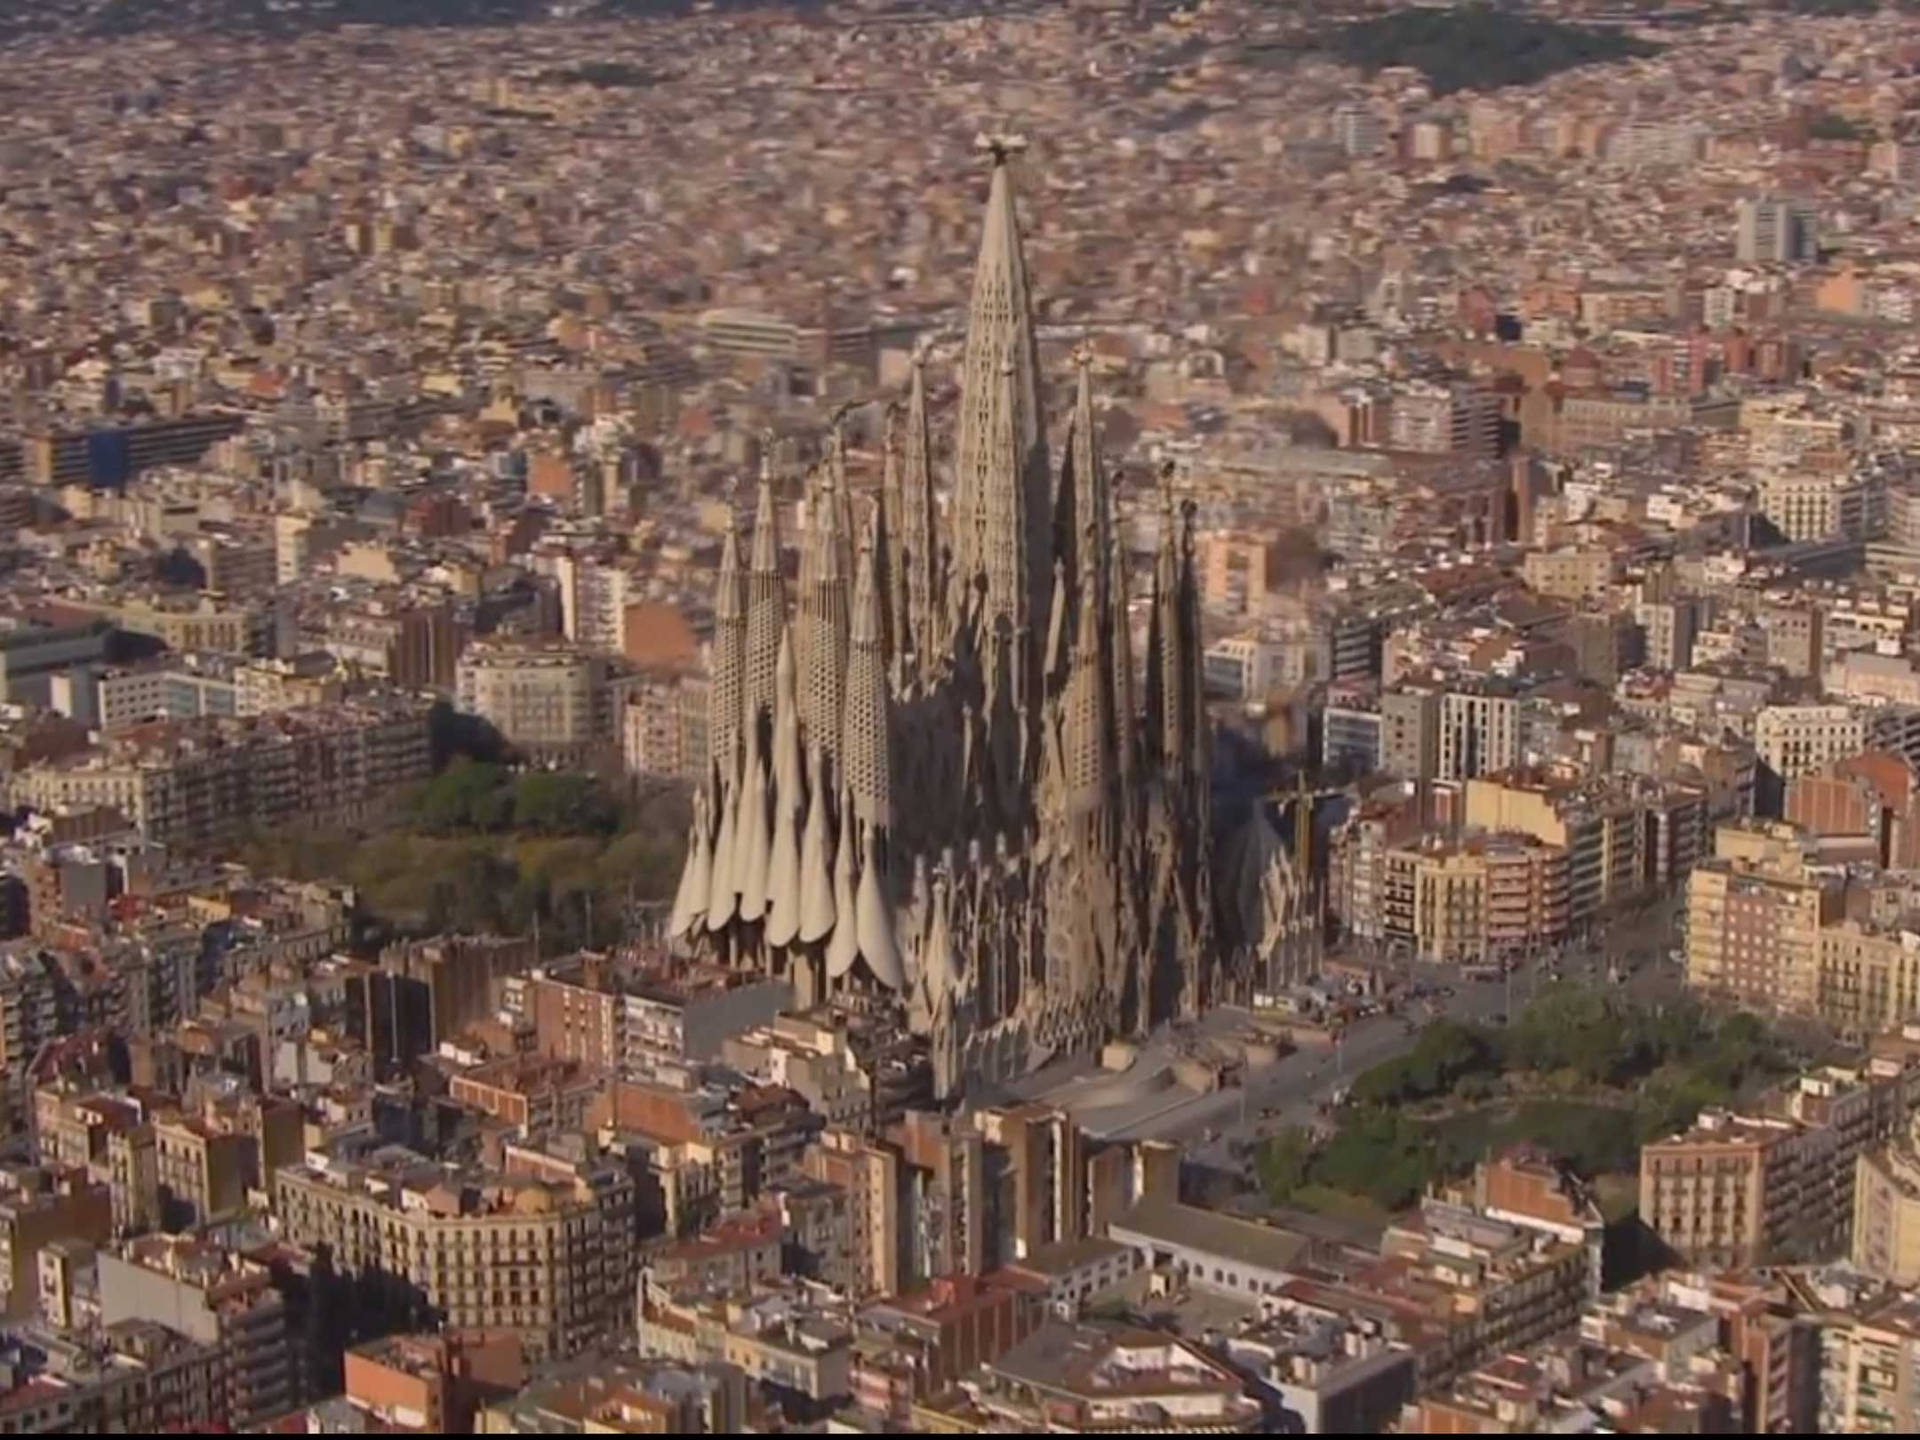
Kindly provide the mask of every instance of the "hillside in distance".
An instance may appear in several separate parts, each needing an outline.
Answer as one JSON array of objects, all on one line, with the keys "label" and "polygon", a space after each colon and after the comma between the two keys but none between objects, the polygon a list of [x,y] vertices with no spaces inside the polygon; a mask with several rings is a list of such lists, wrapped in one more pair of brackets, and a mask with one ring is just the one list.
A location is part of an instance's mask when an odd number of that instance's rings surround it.
[{"label": "hillside in distance", "polygon": [[[0,42],[32,34],[101,36],[158,31],[212,31],[281,36],[354,24],[390,27],[515,24],[549,19],[682,14],[694,9],[697,0],[0,0]],[[707,0],[713,8],[767,4],[770,0]],[[789,4],[809,4],[813,0],[783,0]]]}]

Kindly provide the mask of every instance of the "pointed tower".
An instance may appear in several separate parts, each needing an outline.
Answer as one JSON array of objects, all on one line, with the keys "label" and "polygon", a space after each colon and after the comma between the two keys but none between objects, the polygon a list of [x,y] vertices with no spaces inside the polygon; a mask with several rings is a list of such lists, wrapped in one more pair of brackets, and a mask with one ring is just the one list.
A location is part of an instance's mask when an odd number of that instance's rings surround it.
[{"label": "pointed tower", "polygon": [[1148,728],[1158,752],[1150,757],[1170,782],[1183,771],[1189,757],[1192,708],[1188,688],[1185,608],[1182,602],[1182,528],[1175,511],[1170,475],[1163,489],[1162,534],[1155,567],[1149,662]]},{"label": "pointed tower", "polygon": [[844,705],[848,639],[848,576],[842,561],[846,549],[839,531],[840,505],[823,486],[811,522],[809,575],[800,600],[797,625],[800,653],[805,663],[800,678],[800,709],[805,741],[821,750],[828,764],[829,784],[838,791],[841,722]]},{"label": "pointed tower", "polygon": [[984,635],[1003,627],[1010,633],[1027,633],[1031,644],[1044,632],[1045,589],[1051,578],[1046,552],[1051,530],[1046,452],[1038,387],[1038,363],[1030,296],[1009,167],[1024,143],[1011,138],[985,141],[992,160],[990,190],[975,277],[962,376],[963,407],[958,430],[954,495],[954,572],[961,587],[982,592]]},{"label": "pointed tower", "polygon": [[854,609],[842,749],[850,808],[843,818],[841,840],[843,853],[859,841],[854,857],[860,863],[852,917],[859,951],[875,978],[896,993],[904,988],[904,970],[896,939],[888,852],[892,818],[892,769],[889,692],[883,643],[884,607],[880,581],[880,512],[876,506],[862,549]]},{"label": "pointed tower", "polygon": [[1106,669],[1095,572],[1090,569],[1083,578],[1078,606],[1078,625],[1066,698],[1062,740],[1067,812],[1080,817],[1107,810],[1114,783],[1110,737],[1114,729],[1108,698],[1110,675]]},{"label": "pointed tower", "polygon": [[1182,761],[1195,804],[1194,840],[1197,845],[1206,845],[1210,823],[1211,767],[1211,727],[1206,705],[1203,644],[1196,559],[1195,504],[1189,499],[1181,508],[1177,605],[1179,661],[1182,682],[1181,697],[1184,708],[1183,752]]},{"label": "pointed tower", "polygon": [[1110,592],[1108,656],[1111,676],[1110,692],[1114,728],[1109,746],[1114,759],[1118,796],[1123,815],[1130,814],[1134,804],[1133,789],[1136,777],[1139,719],[1135,704],[1135,679],[1130,602],[1130,580],[1125,544],[1116,525],[1113,535],[1107,577]]},{"label": "pointed tower", "polygon": [[943,579],[936,530],[937,512],[925,393],[925,347],[915,348],[908,396],[901,460],[900,524],[906,596],[907,622],[900,643],[914,654],[920,674],[927,675],[936,656],[945,651]]},{"label": "pointed tower", "polygon": [[731,773],[738,762],[739,742],[742,736],[748,612],[745,579],[741,573],[737,529],[730,523],[723,544],[715,601],[715,625],[710,664],[709,709],[709,755],[713,765],[725,775]]},{"label": "pointed tower", "polygon": [[1106,625],[1113,594],[1107,565],[1115,539],[1111,486],[1102,461],[1091,384],[1092,350],[1083,345],[1076,354],[1076,401],[1069,424],[1061,483],[1056,496],[1056,544],[1077,584],[1076,564],[1095,571],[1099,623]]},{"label": "pointed tower", "polygon": [[888,682],[883,651],[883,607],[880,592],[875,536],[878,520],[877,510],[862,546],[851,631],[841,751],[846,785],[852,797],[854,819],[885,829],[891,825],[891,749]]},{"label": "pointed tower", "polygon": [[764,468],[759,483],[751,568],[747,581],[747,618],[743,696],[743,724],[756,729],[768,722],[774,708],[776,672],[786,624],[786,597],[781,572],[777,512],[771,476]]},{"label": "pointed tower", "polygon": [[877,558],[879,564],[884,627],[884,645],[890,674],[897,673],[896,666],[905,648],[909,622],[901,529],[903,508],[899,406],[887,407],[883,443],[883,471],[881,488],[877,498],[879,542]]},{"label": "pointed tower", "polygon": [[800,927],[802,892],[801,846],[805,812],[794,655],[790,637],[783,631],[776,673],[776,692],[773,733],[773,832],[768,881],[768,905],[765,938],[769,946],[784,947],[793,943]]}]

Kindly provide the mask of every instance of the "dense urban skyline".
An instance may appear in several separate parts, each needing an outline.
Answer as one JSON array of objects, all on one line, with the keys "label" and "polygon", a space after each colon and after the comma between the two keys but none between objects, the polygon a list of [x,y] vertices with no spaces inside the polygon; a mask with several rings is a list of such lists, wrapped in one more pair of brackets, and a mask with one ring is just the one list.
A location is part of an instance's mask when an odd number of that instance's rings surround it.
[{"label": "dense urban skyline", "polygon": [[1871,0],[1470,3],[670,3],[666,0],[0,0],[0,1274],[0,1419],[10,1432],[1379,1433],[1547,1431],[1911,1432],[1920,1405],[1920,508],[1920,12]]}]

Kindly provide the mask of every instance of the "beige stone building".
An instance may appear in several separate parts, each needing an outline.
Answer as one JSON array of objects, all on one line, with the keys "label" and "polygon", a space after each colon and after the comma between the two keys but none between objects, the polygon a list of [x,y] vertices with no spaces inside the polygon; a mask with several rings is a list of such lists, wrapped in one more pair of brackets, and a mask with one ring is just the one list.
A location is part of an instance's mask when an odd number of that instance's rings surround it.
[{"label": "beige stone building", "polygon": [[1905,1288],[1920,1286],[1920,1152],[1911,1131],[1883,1147],[1860,1156],[1856,1163],[1851,1261],[1861,1270]]},{"label": "beige stone building", "polygon": [[1523,560],[1523,577],[1530,588],[1543,594],[1574,601],[1605,599],[1612,579],[1614,554],[1604,546],[1570,546],[1560,549],[1530,551]]},{"label": "beige stone building", "polygon": [[488,721],[510,745],[536,759],[576,764],[614,750],[628,687],[617,678],[613,658],[570,646],[538,645],[479,645],[468,648],[456,667],[456,702],[460,710]]},{"label": "beige stone building", "polygon": [[50,811],[113,807],[129,818],[146,838],[164,845],[193,849],[228,843],[249,830],[299,823],[320,825],[352,823],[375,814],[432,769],[426,705],[407,701],[381,705],[347,704],[244,719],[226,718],[162,723],[133,729],[81,754],[27,768],[10,777],[12,803]]},{"label": "beige stone building", "polygon": [[1819,937],[1819,960],[1815,1007],[1820,1018],[1847,1034],[1862,1038],[1894,1029],[1920,1012],[1920,936],[1907,929],[1881,929],[1846,920],[1823,927]]},{"label": "beige stone building", "polygon": [[1913,1068],[1896,1060],[1877,1059],[1864,1071],[1829,1066],[1806,1074],[1767,1097],[1752,1115],[1706,1110],[1688,1131],[1643,1146],[1640,1167],[1640,1215],[1662,1240],[1690,1263],[1732,1269],[1787,1263],[1810,1263],[1848,1255],[1856,1243],[1856,1163],[1910,1125],[1918,1092]]},{"label": "beige stone building", "polygon": [[1818,1003],[1823,922],[1839,915],[1840,895],[1825,879],[1809,871],[1797,858],[1757,862],[1717,858],[1695,867],[1688,881],[1687,983],[1698,991],[1763,1012],[1813,1013]]},{"label": "beige stone building", "polygon": [[1863,713],[1845,704],[1767,705],[1755,717],[1755,747],[1760,760],[1782,779],[1791,779],[1860,753],[1867,745],[1867,724]]},{"label": "beige stone building", "polygon": [[327,1244],[342,1272],[375,1270],[413,1287],[450,1327],[515,1330],[531,1359],[566,1356],[630,1332],[636,1293],[634,1182],[623,1164],[563,1162],[539,1152],[508,1145],[505,1171],[458,1174],[433,1164],[379,1168],[333,1163],[282,1168],[274,1177],[274,1207],[290,1240],[303,1245]]}]

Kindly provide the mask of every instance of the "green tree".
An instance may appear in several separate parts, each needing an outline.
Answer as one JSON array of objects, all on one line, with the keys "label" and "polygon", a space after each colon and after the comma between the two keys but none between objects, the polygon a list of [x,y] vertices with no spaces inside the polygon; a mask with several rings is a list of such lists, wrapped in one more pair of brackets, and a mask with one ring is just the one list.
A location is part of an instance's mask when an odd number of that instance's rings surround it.
[{"label": "green tree", "polygon": [[497,765],[472,761],[462,756],[424,785],[412,797],[412,811],[415,823],[430,834],[450,835],[475,831],[492,831],[503,827],[512,817],[512,797],[505,787],[506,773]]},{"label": "green tree", "polygon": [[1263,1188],[1270,1199],[1283,1205],[1307,1182],[1313,1154],[1311,1139],[1302,1127],[1289,1126],[1277,1133],[1260,1149],[1256,1164]]},{"label": "green tree", "polygon": [[575,772],[530,771],[519,776],[512,789],[511,814],[513,826],[549,834],[577,835],[610,833],[619,822],[618,806],[593,777]]}]

